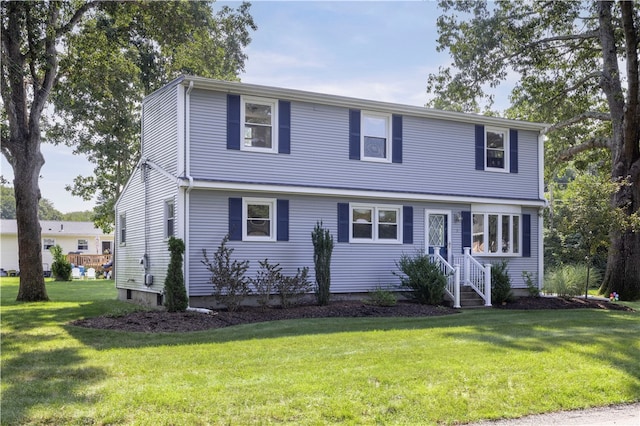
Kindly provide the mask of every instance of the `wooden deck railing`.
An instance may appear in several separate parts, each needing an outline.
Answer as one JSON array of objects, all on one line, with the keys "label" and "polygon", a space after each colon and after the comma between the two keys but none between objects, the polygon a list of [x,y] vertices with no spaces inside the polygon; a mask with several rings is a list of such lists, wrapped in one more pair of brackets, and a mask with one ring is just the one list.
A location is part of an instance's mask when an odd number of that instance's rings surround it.
[{"label": "wooden deck railing", "polygon": [[71,263],[76,266],[84,266],[85,270],[89,268],[93,268],[97,270],[102,270],[102,265],[103,265],[111,261],[113,255],[101,255],[79,254],[67,254],[67,260]]}]

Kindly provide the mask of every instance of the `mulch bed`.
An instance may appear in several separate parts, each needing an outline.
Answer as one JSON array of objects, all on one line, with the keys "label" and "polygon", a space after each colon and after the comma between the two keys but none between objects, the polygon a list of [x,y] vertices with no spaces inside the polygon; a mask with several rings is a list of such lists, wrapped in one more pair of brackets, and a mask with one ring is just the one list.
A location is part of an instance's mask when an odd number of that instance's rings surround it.
[{"label": "mulch bed", "polygon": [[[447,315],[461,312],[459,310],[443,306],[422,305],[408,301],[399,301],[396,305],[388,307],[378,306],[358,301],[331,302],[328,306],[303,305],[285,309],[274,307],[264,309],[257,307],[244,307],[236,312],[216,311],[212,314],[206,314],[195,312],[184,312],[170,313],[162,310],[135,312],[119,316],[104,316],[73,321],[71,325],[91,328],[153,333],[154,332],[191,332],[251,323],[289,319],[311,318],[360,317],[423,317]],[[524,297],[508,304],[493,306],[499,309],[568,309],[583,308],[633,311],[632,309],[622,305],[599,300],[574,298],[567,299],[551,297]]]}]

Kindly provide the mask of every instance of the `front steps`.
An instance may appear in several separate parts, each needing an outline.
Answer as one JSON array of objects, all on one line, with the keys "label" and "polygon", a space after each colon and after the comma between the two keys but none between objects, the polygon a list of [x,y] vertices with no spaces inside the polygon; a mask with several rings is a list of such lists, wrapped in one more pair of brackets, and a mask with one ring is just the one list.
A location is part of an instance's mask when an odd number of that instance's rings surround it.
[{"label": "front steps", "polygon": [[462,309],[475,308],[484,308],[485,303],[484,299],[470,286],[462,285],[460,287],[460,305]]}]

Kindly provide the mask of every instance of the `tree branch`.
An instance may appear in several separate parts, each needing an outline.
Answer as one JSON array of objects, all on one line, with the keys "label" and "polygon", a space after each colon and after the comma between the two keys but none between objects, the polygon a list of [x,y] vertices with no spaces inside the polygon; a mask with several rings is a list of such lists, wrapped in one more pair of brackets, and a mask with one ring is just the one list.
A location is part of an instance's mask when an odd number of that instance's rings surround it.
[{"label": "tree branch", "polygon": [[567,161],[571,159],[580,153],[591,149],[600,148],[604,148],[611,149],[611,143],[610,139],[606,138],[594,138],[581,144],[574,146],[568,148],[558,153],[557,158],[561,161]]},{"label": "tree branch", "polygon": [[549,133],[567,127],[585,120],[590,120],[611,121],[611,117],[609,113],[600,112],[594,111],[587,111],[569,119],[555,124],[551,126],[547,129],[546,133]]},{"label": "tree branch", "polygon": [[73,28],[86,13],[90,10],[100,5],[102,2],[101,0],[85,2],[80,8],[79,7],[69,21],[65,24],[60,26],[56,31],[56,38],[57,38],[66,33],[70,32]]}]

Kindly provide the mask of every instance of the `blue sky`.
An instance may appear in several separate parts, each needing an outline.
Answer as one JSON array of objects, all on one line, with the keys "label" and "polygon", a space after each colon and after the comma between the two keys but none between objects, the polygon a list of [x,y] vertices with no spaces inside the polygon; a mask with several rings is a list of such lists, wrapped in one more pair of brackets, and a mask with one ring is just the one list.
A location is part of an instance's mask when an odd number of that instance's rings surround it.
[{"label": "blue sky", "polygon": [[[450,61],[447,52],[436,52],[436,20],[440,13],[434,1],[357,1],[349,2],[305,1],[252,1],[251,13],[259,29],[252,33],[252,42],[246,50],[248,57],[244,72],[240,77],[243,82],[303,90],[419,106],[427,102],[426,86],[428,74],[437,72],[439,66],[448,65]],[[73,156],[70,149],[43,144],[42,149],[46,162],[41,174],[40,186],[43,197],[52,201],[56,209],[65,212],[91,209],[95,204],[73,196],[63,189],[78,175],[92,175],[94,166],[83,157]],[[12,177],[11,168],[2,156],[2,175]],[[238,6],[239,2],[224,2],[215,4],[216,9],[221,5]],[[497,95],[496,105],[506,104],[507,100]]]}]

